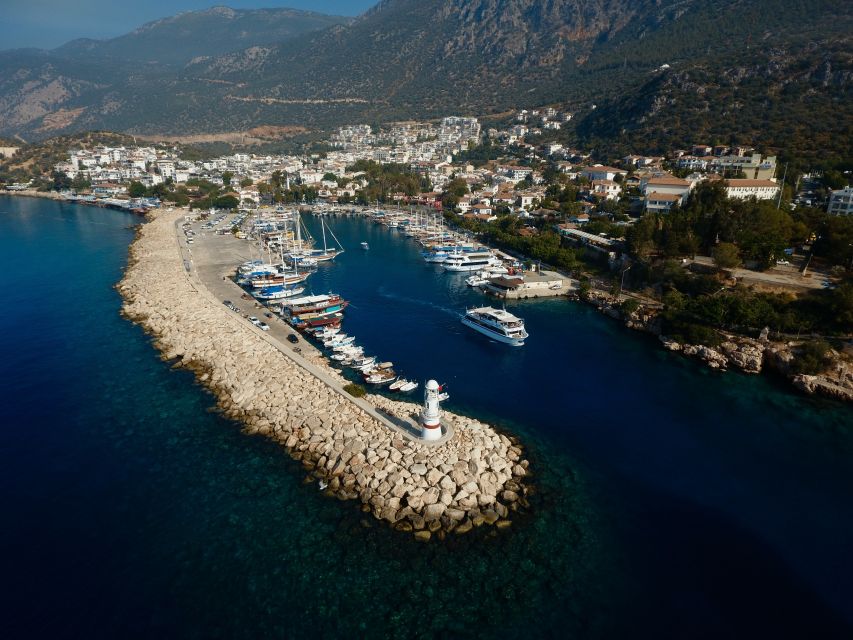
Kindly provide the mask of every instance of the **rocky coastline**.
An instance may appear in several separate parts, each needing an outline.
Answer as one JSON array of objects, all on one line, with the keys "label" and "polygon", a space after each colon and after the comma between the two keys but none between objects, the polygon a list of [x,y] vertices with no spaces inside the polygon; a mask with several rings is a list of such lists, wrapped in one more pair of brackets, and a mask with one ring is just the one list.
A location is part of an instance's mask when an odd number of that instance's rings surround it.
[{"label": "rocky coastline", "polygon": [[[183,211],[150,213],[133,242],[125,275],[117,287],[124,300],[123,314],[149,332],[163,358],[194,371],[199,381],[213,392],[224,415],[242,424],[248,433],[260,434],[278,441],[292,458],[300,461],[307,473],[306,481],[318,481],[329,496],[360,502],[362,510],[421,541],[463,534],[481,526],[510,527],[513,515],[528,508],[530,466],[518,441],[477,420],[443,411],[443,420],[453,426],[453,436],[439,446],[429,446],[393,431],[353,401],[299,364],[301,356],[286,354],[258,330],[233,315],[185,269],[176,240],[175,223]],[[373,395],[367,398],[379,411],[405,419],[418,411],[418,405]],[[329,366],[328,373],[343,382],[343,378]]]},{"label": "rocky coastline", "polygon": [[765,337],[756,339],[721,331],[716,332],[722,337],[721,343],[715,348],[699,344],[686,344],[662,334],[660,321],[656,311],[640,305],[635,311],[626,314],[616,300],[608,294],[593,291],[586,300],[604,314],[622,322],[627,328],[656,335],[664,348],[701,361],[710,368],[723,371],[733,369],[752,374],[772,371],[784,377],[798,391],[811,395],[819,395],[847,402],[853,402],[853,367],[849,367],[843,355],[836,351],[829,351],[829,363],[819,375],[796,374],[791,367],[799,341],[782,342],[771,341]]}]

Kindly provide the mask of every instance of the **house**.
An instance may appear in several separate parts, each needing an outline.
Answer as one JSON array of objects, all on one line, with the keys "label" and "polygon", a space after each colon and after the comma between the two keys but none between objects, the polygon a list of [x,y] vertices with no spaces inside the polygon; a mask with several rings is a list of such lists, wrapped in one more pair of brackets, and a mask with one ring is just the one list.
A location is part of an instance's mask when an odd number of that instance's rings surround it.
[{"label": "house", "polygon": [[512,189],[500,188],[491,196],[492,203],[496,205],[500,204],[511,205],[516,203],[516,194]]},{"label": "house", "polygon": [[654,212],[665,213],[669,212],[676,203],[681,205],[683,201],[683,196],[672,193],[661,193],[651,191],[645,194],[644,206],[647,212]]},{"label": "house", "polygon": [[828,213],[838,215],[849,215],[853,214],[853,187],[848,187],[844,189],[832,191],[830,196],[828,208]]},{"label": "house", "polygon": [[591,191],[593,195],[609,200],[617,200],[621,192],[621,186],[617,183],[611,180],[593,180],[591,186]]},{"label": "house", "polygon": [[691,190],[693,185],[691,182],[668,174],[660,175],[649,175],[642,178],[640,182],[640,189],[645,197],[652,193],[661,194],[676,195],[683,199]]},{"label": "house", "polygon": [[759,200],[774,199],[779,195],[780,187],[777,183],[770,180],[742,179],[730,179],[725,181],[725,187],[728,198],[737,199],[747,199],[753,197]]},{"label": "house", "polygon": [[488,205],[476,204],[471,206],[471,209],[467,212],[463,214],[463,217],[467,219],[472,219],[489,222],[497,219],[497,216],[494,215],[491,208]]},{"label": "house", "polygon": [[478,203],[470,206],[470,212],[476,216],[482,216],[489,217],[493,214],[493,210],[491,205],[483,203]]},{"label": "house", "polygon": [[580,175],[592,181],[603,180],[607,180],[614,181],[617,175],[625,176],[628,172],[626,170],[602,165],[595,165],[581,170]]},{"label": "house", "polygon": [[501,166],[501,172],[515,182],[521,181],[532,175],[533,169],[528,167],[514,166]]},{"label": "house", "polygon": [[518,192],[516,199],[516,205],[524,208],[528,208],[533,206],[535,202],[541,198],[542,193],[531,191]]}]

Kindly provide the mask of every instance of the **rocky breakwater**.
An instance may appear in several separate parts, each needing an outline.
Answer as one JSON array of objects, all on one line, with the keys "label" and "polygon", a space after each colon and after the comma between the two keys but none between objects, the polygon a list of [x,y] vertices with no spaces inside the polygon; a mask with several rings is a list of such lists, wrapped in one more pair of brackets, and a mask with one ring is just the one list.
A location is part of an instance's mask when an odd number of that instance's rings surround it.
[{"label": "rocky breakwater", "polygon": [[[124,314],[150,332],[162,356],[194,371],[200,381],[214,392],[225,415],[244,424],[247,432],[261,434],[279,441],[291,456],[302,463],[311,479],[323,480],[326,492],[343,500],[360,500],[363,510],[422,541],[452,533],[463,534],[485,524],[506,528],[514,512],[527,507],[528,488],[524,483],[529,467],[517,442],[478,421],[444,412],[442,417],[456,428],[453,438],[437,446],[428,446],[390,427],[342,392],[334,378],[317,376],[298,355],[285,355],[284,348],[216,301],[196,279],[185,271],[175,236],[176,213],[159,212],[143,225],[131,248],[128,268],[118,288],[124,299]],[[417,406],[371,395],[370,400],[388,413],[402,417],[413,413]]]}]

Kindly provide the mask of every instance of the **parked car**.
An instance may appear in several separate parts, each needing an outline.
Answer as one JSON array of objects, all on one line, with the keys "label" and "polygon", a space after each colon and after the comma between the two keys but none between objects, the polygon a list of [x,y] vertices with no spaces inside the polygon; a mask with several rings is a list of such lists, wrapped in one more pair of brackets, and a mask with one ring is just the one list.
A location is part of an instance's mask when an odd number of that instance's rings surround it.
[{"label": "parked car", "polygon": [[269,326],[266,322],[260,322],[258,326],[264,331],[269,331],[270,327]]},{"label": "parked car", "polygon": [[294,334],[290,334],[287,336],[287,340],[292,343],[294,343],[294,344],[298,342],[298,337]]},{"label": "parked car", "polygon": [[253,325],[258,326],[261,324],[258,318],[253,316],[248,318],[249,320]]}]

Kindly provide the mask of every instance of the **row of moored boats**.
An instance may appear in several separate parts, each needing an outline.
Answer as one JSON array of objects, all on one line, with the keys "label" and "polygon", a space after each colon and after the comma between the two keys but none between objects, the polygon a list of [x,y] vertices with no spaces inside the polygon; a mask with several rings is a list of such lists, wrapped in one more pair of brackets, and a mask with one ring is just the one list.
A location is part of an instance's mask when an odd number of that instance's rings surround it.
[{"label": "row of moored boats", "polygon": [[322,262],[329,262],[342,252],[343,248],[329,248],[326,244],[326,232],[335,237],[322,220],[324,249],[311,249],[313,242],[302,227],[297,212],[293,213],[293,228],[273,226],[257,234],[268,257],[278,252],[278,261],[253,260],[240,265],[237,270],[237,282],[252,296],[278,314],[295,329],[314,339],[333,364],[351,370],[362,377],[367,384],[380,386],[388,385],[389,390],[407,393],[416,390],[418,383],[398,376],[391,363],[366,354],[364,348],[355,343],[355,337],[342,333],[341,326],[348,303],[340,294],[305,295],[306,282]]}]

